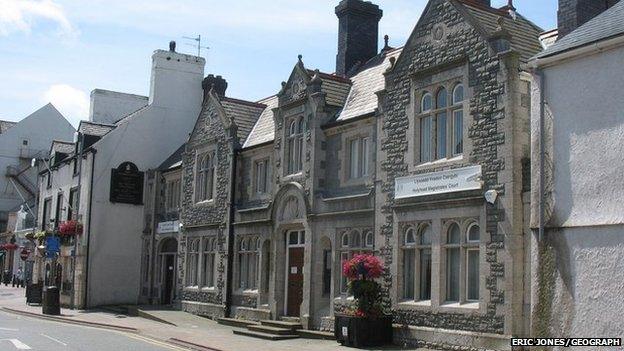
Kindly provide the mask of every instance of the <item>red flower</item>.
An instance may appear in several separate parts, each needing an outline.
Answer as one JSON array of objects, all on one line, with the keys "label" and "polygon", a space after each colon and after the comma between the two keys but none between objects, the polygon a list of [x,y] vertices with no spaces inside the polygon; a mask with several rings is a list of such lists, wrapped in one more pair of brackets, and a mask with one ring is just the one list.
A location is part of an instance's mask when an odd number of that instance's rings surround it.
[{"label": "red flower", "polygon": [[16,244],[12,243],[8,243],[0,246],[0,248],[5,250],[10,251],[18,249],[19,246]]},{"label": "red flower", "polygon": [[69,236],[78,235],[82,234],[83,227],[81,223],[77,221],[73,220],[69,220],[71,221],[66,221],[61,223],[59,226],[59,234],[62,236]]},{"label": "red flower", "polygon": [[350,280],[354,280],[363,279],[363,280],[379,278],[383,273],[383,264],[379,258],[371,254],[357,254],[350,260],[343,262],[343,275]]}]

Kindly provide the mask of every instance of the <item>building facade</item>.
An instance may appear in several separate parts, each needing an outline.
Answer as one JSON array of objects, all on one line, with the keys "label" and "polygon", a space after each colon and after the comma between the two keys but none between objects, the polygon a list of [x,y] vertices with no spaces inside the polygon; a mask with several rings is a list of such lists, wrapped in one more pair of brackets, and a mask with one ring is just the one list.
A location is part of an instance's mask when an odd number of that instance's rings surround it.
[{"label": "building facade", "polygon": [[[624,306],[621,301],[624,248],[622,199],[624,186],[621,175],[624,125],[621,96],[624,53],[624,2],[593,2],[601,11],[590,10],[582,1],[574,2],[560,1],[560,14],[566,14],[559,22],[571,18],[584,18],[586,23],[569,22],[566,31],[560,32],[558,41],[531,60],[535,82],[532,97],[532,145],[533,173],[531,225],[534,230],[531,249],[533,285],[531,289],[533,303],[531,328],[534,336],[605,337],[622,334]],[[576,82],[591,81],[591,90],[587,86]],[[587,104],[595,99],[600,99],[600,104]]]},{"label": "building facade", "polygon": [[542,30],[517,13],[513,7],[491,8],[489,1],[430,0],[407,43],[399,49],[385,45],[379,52],[377,27],[383,13],[376,5],[361,1],[344,0],[335,9],[340,22],[336,74],[307,69],[301,56],[277,95],[253,103],[226,97],[227,82],[211,75],[205,81],[203,107],[182,157],[183,182],[178,270],[178,298],[183,310],[206,316],[251,319],[297,318],[306,328],[332,330],[334,315],[353,303],[341,274],[341,263],[356,253],[370,252],[383,257],[387,268],[384,278],[385,306],[402,326],[394,335],[401,342],[440,347],[462,344],[472,348],[509,348],[509,336],[528,334],[527,252],[530,78],[523,65],[542,48],[538,39]]}]

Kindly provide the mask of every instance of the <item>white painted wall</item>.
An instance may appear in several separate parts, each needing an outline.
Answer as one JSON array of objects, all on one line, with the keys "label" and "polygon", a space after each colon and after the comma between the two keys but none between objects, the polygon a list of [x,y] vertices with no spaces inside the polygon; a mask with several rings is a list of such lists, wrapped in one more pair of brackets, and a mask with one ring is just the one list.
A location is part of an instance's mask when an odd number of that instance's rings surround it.
[{"label": "white painted wall", "polygon": [[580,226],[624,223],[624,177],[622,176],[624,167],[624,94],[624,47],[560,64],[544,70],[546,78],[546,101],[553,116],[554,200],[554,213],[550,223],[556,226]]},{"label": "white painted wall", "polygon": [[153,70],[151,84],[150,105],[122,123],[93,146],[97,151],[95,158],[90,241],[88,306],[115,304],[137,303],[140,289],[141,239],[144,211],[143,206],[110,203],[109,198],[111,169],[119,166],[121,162],[132,161],[142,171],[157,167],[183,143],[187,140],[200,111],[203,94],[201,86],[205,61],[201,58],[172,52],[158,50],[153,55]]},{"label": "white painted wall", "polygon": [[[47,104],[19,122],[4,133],[0,135],[0,171],[2,175],[0,179],[0,211],[9,211],[20,205],[23,201],[5,174],[8,166],[11,165],[23,169],[30,166],[31,157],[48,157],[51,144],[53,140],[72,141],[75,130],[72,126],[54,106]],[[24,173],[32,184],[37,185],[37,169],[31,169]],[[28,146],[23,146],[23,140],[28,140]],[[25,190],[19,190],[26,194]]]},{"label": "white painted wall", "polygon": [[120,119],[129,114],[147,105],[148,101],[148,97],[111,91],[100,89],[96,89],[91,92],[90,99],[90,108],[89,121],[107,124],[113,124]]},{"label": "white painted wall", "polygon": [[[539,244],[533,235],[531,246],[532,328],[534,335],[558,337],[611,337],[624,334],[624,302],[621,297],[624,290],[624,195],[624,101],[622,92],[624,88],[624,46],[561,62],[543,69],[546,84],[545,97],[546,132],[544,138],[546,151],[552,154],[552,165],[546,161],[546,169],[552,169],[552,183],[546,171],[547,208],[553,207],[552,216],[547,217],[544,241]],[[538,163],[539,85],[536,81],[532,99],[533,161]],[[537,224],[537,207],[538,183],[534,181],[532,223]],[[539,173],[533,172],[533,177],[539,180]],[[552,185],[552,197],[548,192]],[[578,350],[593,350],[589,347]]]}]

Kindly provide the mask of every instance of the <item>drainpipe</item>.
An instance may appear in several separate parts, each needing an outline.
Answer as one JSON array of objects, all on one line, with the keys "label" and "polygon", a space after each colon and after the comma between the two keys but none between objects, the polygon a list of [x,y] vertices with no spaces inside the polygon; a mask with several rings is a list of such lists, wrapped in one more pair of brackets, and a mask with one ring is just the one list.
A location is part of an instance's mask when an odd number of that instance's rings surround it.
[{"label": "drainpipe", "polygon": [[536,71],[540,79],[540,86],[539,90],[540,96],[539,143],[539,174],[540,172],[538,189],[539,197],[539,218],[538,241],[542,243],[544,236],[544,224],[545,212],[544,205],[545,201],[544,184],[545,175],[544,177],[545,168],[544,163],[545,151],[545,147],[544,143],[545,139],[545,92],[544,90],[546,86],[544,73],[542,69],[537,68]]},{"label": "drainpipe", "polygon": [[92,151],[92,157],[90,187],[89,195],[88,216],[87,241],[86,253],[85,260],[85,283],[84,290],[85,294],[84,299],[85,302],[84,309],[88,309],[89,303],[88,299],[89,297],[89,274],[90,268],[89,264],[90,258],[90,249],[91,227],[93,195],[94,172],[96,151],[94,148]]},{"label": "drainpipe", "polygon": [[235,209],[236,179],[237,149],[232,151],[232,161],[230,183],[231,181],[230,190],[230,200],[228,226],[227,270],[226,275],[226,292],[225,311],[225,315],[227,318],[231,318],[232,293],[234,281],[233,280],[234,241],[234,223]]}]

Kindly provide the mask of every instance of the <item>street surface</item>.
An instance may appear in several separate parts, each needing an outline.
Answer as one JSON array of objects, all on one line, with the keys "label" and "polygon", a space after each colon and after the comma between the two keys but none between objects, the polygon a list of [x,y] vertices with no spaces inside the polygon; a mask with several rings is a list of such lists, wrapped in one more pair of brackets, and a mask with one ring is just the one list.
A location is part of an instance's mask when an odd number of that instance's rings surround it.
[{"label": "street surface", "polygon": [[[11,314],[0,311],[0,351],[27,350],[58,351],[157,351],[183,350],[178,348],[147,339],[133,334],[69,324],[43,320]],[[0,306],[2,306],[2,301],[14,298],[20,294],[24,294],[24,289],[0,289]]]}]

